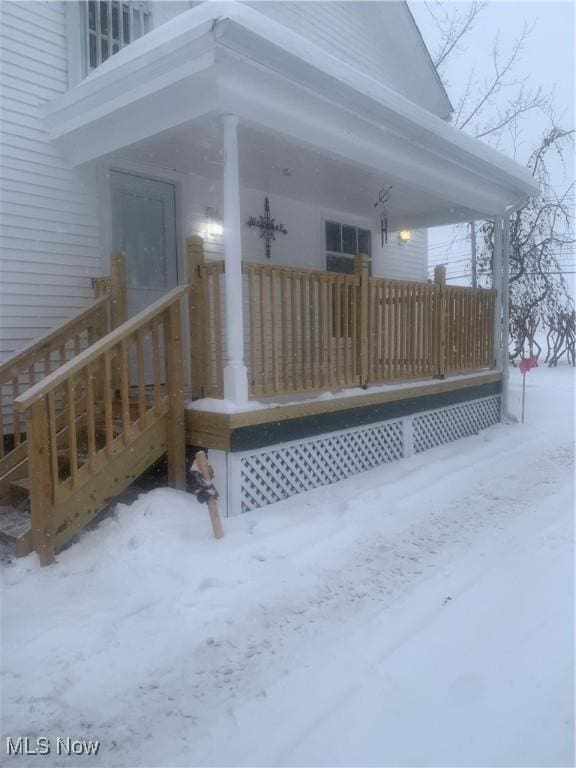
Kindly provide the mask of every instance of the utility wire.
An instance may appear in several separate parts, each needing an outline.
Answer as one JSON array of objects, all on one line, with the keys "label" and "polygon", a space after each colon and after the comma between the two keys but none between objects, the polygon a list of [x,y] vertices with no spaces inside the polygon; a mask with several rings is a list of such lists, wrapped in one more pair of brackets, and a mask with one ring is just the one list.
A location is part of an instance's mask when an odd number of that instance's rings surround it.
[{"label": "utility wire", "polygon": [[[561,271],[557,272],[546,272],[542,273],[538,272],[528,273],[523,273],[524,275],[529,276],[536,276],[557,274],[562,275],[571,275],[576,274],[576,271]],[[468,278],[471,276],[468,274],[462,274],[464,275],[450,276],[447,275],[446,280],[455,280],[459,279]],[[517,275],[510,275],[510,277],[514,277]],[[484,276],[482,272],[480,276]]]}]

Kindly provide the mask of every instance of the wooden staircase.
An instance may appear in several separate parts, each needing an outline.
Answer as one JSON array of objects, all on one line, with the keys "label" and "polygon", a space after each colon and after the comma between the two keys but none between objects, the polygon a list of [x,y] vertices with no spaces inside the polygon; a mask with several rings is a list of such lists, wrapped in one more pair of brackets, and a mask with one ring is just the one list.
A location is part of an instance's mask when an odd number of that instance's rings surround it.
[{"label": "wooden staircase", "polygon": [[0,388],[4,410],[0,409],[0,538],[10,543],[18,556],[36,551],[43,566],[52,562],[56,551],[67,543],[134,480],[166,453],[170,485],[183,488],[185,480],[185,453],[181,334],[181,303],[188,297],[189,285],[179,286],[131,319],[127,320],[123,256],[113,253],[111,277],[95,280],[96,299],[87,307],[0,365]]},{"label": "wooden staircase", "polygon": [[[10,544],[16,556],[25,556],[34,550],[32,535],[31,506],[30,498],[31,488],[30,478],[27,474],[16,480],[9,480],[3,484],[0,476],[0,486],[3,490],[2,498],[5,503],[0,504],[0,539]],[[79,430],[80,443],[77,455],[79,469],[88,463],[88,454],[86,446],[87,434],[85,430]],[[69,455],[67,450],[60,448],[57,453],[58,471],[60,475],[70,475]],[[96,430],[96,446],[102,447],[105,443],[105,434],[101,425]],[[121,422],[119,417],[115,417],[113,421],[113,433],[116,438],[121,432]],[[113,410],[117,410],[120,406],[120,400],[115,400]],[[27,470],[27,460],[22,467],[22,471]]]}]

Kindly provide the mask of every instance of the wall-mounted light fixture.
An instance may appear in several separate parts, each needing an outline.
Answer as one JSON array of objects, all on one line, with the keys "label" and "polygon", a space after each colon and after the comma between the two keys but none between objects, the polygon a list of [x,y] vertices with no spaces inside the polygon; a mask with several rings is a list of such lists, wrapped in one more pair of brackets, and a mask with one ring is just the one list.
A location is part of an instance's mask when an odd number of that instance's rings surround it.
[{"label": "wall-mounted light fixture", "polygon": [[205,212],[206,220],[204,230],[205,236],[212,237],[221,236],[223,233],[223,227],[222,218],[216,208],[212,207],[207,207]]},{"label": "wall-mounted light fixture", "polygon": [[403,245],[407,243],[411,238],[411,232],[408,230],[401,230],[399,233],[399,241],[400,245]]}]

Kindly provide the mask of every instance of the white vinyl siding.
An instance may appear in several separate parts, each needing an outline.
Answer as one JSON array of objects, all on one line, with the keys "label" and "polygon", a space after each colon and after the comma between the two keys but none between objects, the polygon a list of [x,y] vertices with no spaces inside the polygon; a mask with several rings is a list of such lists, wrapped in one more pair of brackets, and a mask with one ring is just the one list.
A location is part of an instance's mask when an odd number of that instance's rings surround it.
[{"label": "white vinyl siding", "polygon": [[[411,280],[422,282],[426,282],[428,278],[427,267],[427,250],[428,244],[427,229],[411,230],[411,237],[408,242],[400,244],[398,232],[389,232],[388,241],[380,251],[380,257],[374,260],[374,269],[373,273],[375,277],[386,277],[394,279]],[[380,237],[378,233],[377,238],[380,246]]]},{"label": "white vinyl siding", "polygon": [[0,172],[1,209],[0,214],[0,360],[4,358],[84,305],[92,296],[90,277],[101,273],[100,228],[94,173],[71,168],[63,155],[49,140],[43,126],[41,106],[67,90],[67,59],[65,6],[60,2],[4,2],[0,4],[1,26],[2,162]]},{"label": "white vinyl siding", "polygon": [[383,28],[370,29],[362,4],[329,0],[309,2],[257,0],[250,4],[256,10],[270,17],[322,47],[335,56],[344,60],[361,70],[377,78],[384,74],[381,64],[383,54],[380,50],[386,32]]},{"label": "white vinyl siding", "polygon": [[448,116],[448,103],[416,27],[402,2],[387,0],[383,2],[352,2],[345,0],[318,0],[301,2],[297,0],[258,0],[248,3],[253,9],[284,25],[335,57],[381,82],[418,104],[444,118]]},{"label": "white vinyl siding", "polygon": [[194,0],[163,0],[160,2],[151,2],[152,16],[152,23],[154,27],[157,27],[195,6],[201,4]]}]

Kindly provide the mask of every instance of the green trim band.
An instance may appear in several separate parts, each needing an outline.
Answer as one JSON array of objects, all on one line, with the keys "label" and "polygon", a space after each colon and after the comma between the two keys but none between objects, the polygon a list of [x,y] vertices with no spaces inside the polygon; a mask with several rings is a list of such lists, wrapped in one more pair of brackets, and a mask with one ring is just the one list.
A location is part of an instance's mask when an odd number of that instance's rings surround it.
[{"label": "green trim band", "polygon": [[230,452],[237,452],[261,448],[327,433],[361,426],[406,416],[424,411],[433,410],[468,401],[501,394],[503,383],[499,380],[476,386],[389,402],[312,415],[235,428],[230,435]]}]

